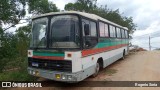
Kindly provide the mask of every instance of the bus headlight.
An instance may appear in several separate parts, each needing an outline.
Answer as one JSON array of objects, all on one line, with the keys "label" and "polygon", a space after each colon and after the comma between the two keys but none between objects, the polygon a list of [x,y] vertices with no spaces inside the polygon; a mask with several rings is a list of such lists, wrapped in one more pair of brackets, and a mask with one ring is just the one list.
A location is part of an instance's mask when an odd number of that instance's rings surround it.
[{"label": "bus headlight", "polygon": [[34,76],[36,72],[34,71],[32,71],[32,73]]},{"label": "bus headlight", "polygon": [[72,75],[67,75],[67,79],[70,80],[72,80]]},{"label": "bus headlight", "polygon": [[67,79],[67,76],[66,75],[62,75],[62,79],[65,80]]},{"label": "bus headlight", "polygon": [[31,70],[29,70],[29,72],[31,75],[33,71]]}]

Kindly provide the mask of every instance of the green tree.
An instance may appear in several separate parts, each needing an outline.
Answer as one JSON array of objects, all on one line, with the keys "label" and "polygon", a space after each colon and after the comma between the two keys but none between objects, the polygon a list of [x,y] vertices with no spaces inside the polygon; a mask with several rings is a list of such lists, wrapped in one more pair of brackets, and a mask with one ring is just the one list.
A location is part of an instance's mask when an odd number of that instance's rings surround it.
[{"label": "green tree", "polygon": [[12,25],[13,24],[17,24],[21,19],[22,18],[24,17],[25,13],[25,8],[26,2],[25,4],[24,0],[0,0],[0,25],[1,27],[2,23],[6,24],[7,23]]},{"label": "green tree", "polygon": [[93,13],[102,17],[113,22],[118,24],[124,27],[127,27],[129,29],[129,33],[131,34],[135,31],[137,26],[135,25],[137,24],[133,23],[133,18],[131,17],[127,17],[120,14],[119,9],[115,10],[108,9],[106,5],[103,9],[102,5],[101,7],[98,7],[92,11],[90,12]]},{"label": "green tree", "polygon": [[78,0],[74,3],[69,3],[65,5],[65,10],[71,10],[80,11],[84,11],[88,13],[92,13],[102,17],[111,21],[118,24],[128,28],[129,29],[129,33],[133,33],[136,29],[136,25],[137,24],[133,23],[133,21],[132,17],[127,17],[120,14],[119,9],[115,10],[108,9],[107,6],[107,5],[99,7],[96,4],[97,0]]},{"label": "green tree", "polygon": [[93,9],[97,7],[96,4],[97,0],[77,0],[77,2],[73,3],[69,3],[65,5],[65,10],[72,10],[79,11],[83,12],[83,11],[87,12],[91,12]]},{"label": "green tree", "polygon": [[23,57],[27,57],[27,50],[29,46],[30,39],[31,25],[26,25],[28,26],[20,27],[17,31],[16,29],[16,34],[15,34],[17,38],[16,50],[17,50],[19,56]]},{"label": "green tree", "polygon": [[[59,10],[56,6],[56,5],[50,2],[47,1],[49,0],[0,0],[0,37],[1,35],[0,39],[2,42],[2,47],[0,47],[0,72],[2,72],[5,66],[12,64],[16,66],[17,65],[21,64],[22,65],[27,62],[23,62],[26,61],[27,54],[27,50],[29,46],[29,42],[30,40],[29,36],[31,31],[31,26],[30,24],[26,26],[19,28],[14,34],[6,31],[7,30],[11,27],[12,27],[19,23],[20,21],[20,20],[24,19],[24,17],[26,13],[25,8],[25,7],[27,3],[29,7],[29,11],[33,14],[40,14],[52,12],[59,11]],[[2,28],[2,23],[4,24],[8,24],[10,26],[7,28]],[[22,67],[23,69],[23,66]]]},{"label": "green tree", "polygon": [[19,23],[19,21],[23,19],[26,14],[25,8],[26,4],[28,4],[30,13],[35,14],[41,14],[46,13],[59,11],[59,10],[56,6],[56,5],[51,2],[48,2],[48,0],[0,0],[0,28],[2,28],[2,23],[11,25],[7,28],[2,30],[4,31],[8,30],[10,27],[14,27],[15,25]]},{"label": "green tree", "polygon": [[0,47],[0,71],[1,73],[7,63],[11,61],[11,59],[12,61],[14,57],[15,59],[18,53],[16,49],[17,39],[17,37],[12,33],[5,33],[5,35],[4,33],[2,37],[1,35],[2,43],[2,47]]},{"label": "green tree", "polygon": [[1,73],[3,69],[7,63],[8,62],[12,59],[15,58],[15,57],[17,53],[16,48],[15,50],[17,40],[16,36],[12,33],[6,32],[7,29],[2,29],[2,23],[5,24],[11,25],[9,26],[11,27],[18,23],[25,15],[25,6],[26,4],[24,0],[0,0],[0,36],[1,36],[0,38],[2,47],[0,47],[0,71]]},{"label": "green tree", "polygon": [[48,2],[48,0],[30,0],[28,1],[29,9],[30,13],[35,14],[40,14],[52,12],[56,12],[60,10],[56,7],[56,5],[51,2]]}]

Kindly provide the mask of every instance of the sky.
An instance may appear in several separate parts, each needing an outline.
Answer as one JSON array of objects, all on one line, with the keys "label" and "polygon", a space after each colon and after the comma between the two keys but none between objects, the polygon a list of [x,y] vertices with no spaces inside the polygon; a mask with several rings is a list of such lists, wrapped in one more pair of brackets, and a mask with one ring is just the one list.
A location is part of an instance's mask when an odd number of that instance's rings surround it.
[{"label": "sky", "polygon": [[[160,0],[97,0],[97,2],[98,6],[105,5],[110,9],[117,10],[115,9],[119,9],[121,14],[128,17],[133,17],[133,21],[136,25],[137,23],[137,29],[132,36],[133,36],[132,43],[133,45],[137,45],[146,49],[149,50],[149,35],[151,38],[150,40],[151,44],[152,50],[158,48],[160,48],[160,13],[160,8],[159,3],[160,5]],[[70,2],[74,3],[76,1],[74,0],[49,0],[56,4],[59,9],[64,10],[65,3],[66,4]]]},{"label": "sky", "polygon": [[[160,8],[159,3],[160,5],[160,0],[97,0],[97,2],[98,6],[105,5],[107,5],[108,8],[114,10],[119,9],[120,13],[125,16],[129,17],[133,17],[133,21],[136,25],[137,23],[137,29],[132,36],[133,36],[132,43],[133,45],[137,45],[146,49],[150,48],[149,47],[148,42],[149,44],[149,36],[151,36],[151,45],[153,48],[151,49],[155,49],[156,47],[160,48],[160,13]],[[69,3],[73,3],[76,1],[74,0],[48,0],[54,3],[60,10],[64,10],[64,8],[65,4]],[[17,25],[16,28],[17,28],[24,25],[25,24],[20,24],[22,25]],[[12,31],[14,28],[9,29]],[[29,14],[26,15],[30,16]]]}]

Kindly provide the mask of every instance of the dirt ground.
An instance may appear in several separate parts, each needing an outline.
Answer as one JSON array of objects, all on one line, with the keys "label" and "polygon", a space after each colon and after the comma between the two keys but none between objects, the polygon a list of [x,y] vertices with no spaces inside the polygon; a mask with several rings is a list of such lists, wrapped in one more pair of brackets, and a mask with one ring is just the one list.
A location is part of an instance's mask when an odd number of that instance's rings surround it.
[{"label": "dirt ground", "polygon": [[[90,78],[85,79],[85,81],[160,81],[160,51],[143,51],[139,52],[131,53],[130,54],[126,56],[124,60],[120,60],[102,70],[96,78],[88,77]],[[54,87],[50,88],[25,88],[25,90],[31,90],[29,89],[38,90],[42,90],[46,89],[51,90],[160,90],[160,88],[156,87],[150,88],[152,87],[77,87],[67,88]],[[17,90],[21,90],[23,88],[16,88]],[[42,79],[41,79],[39,80],[44,80]]]}]

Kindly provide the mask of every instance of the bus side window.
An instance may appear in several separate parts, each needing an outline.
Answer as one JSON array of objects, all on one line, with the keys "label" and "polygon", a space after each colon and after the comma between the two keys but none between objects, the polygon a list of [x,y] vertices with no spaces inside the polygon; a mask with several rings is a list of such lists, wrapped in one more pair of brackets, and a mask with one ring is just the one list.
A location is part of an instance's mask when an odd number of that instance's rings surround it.
[{"label": "bus side window", "polygon": [[113,26],[109,25],[110,35],[110,37],[113,37],[113,32],[112,27]]},{"label": "bus side window", "polygon": [[125,37],[126,39],[125,30],[123,30],[124,35],[124,39]]},{"label": "bus side window", "polygon": [[116,31],[114,26],[110,25],[109,24],[110,36],[111,37],[116,37]]},{"label": "bus side window", "polygon": [[99,22],[99,28],[100,32],[99,30],[100,34],[100,37],[105,37],[105,24],[101,22]]},{"label": "bus side window", "polygon": [[[91,21],[83,19],[82,18],[82,23],[83,35],[84,45],[83,43],[85,49],[86,48],[90,48],[96,45],[97,43],[97,33],[96,26],[96,22]],[[87,35],[84,34],[84,26],[85,24],[89,24],[89,34]]]},{"label": "bus side window", "polygon": [[128,32],[129,31],[125,30],[125,35],[128,40]]},{"label": "bus side window", "polygon": [[96,23],[91,21],[90,24],[90,29],[91,27],[90,32],[90,36],[96,37],[97,35],[96,27]]},{"label": "bus side window", "polygon": [[84,28],[85,24],[89,24],[89,21],[84,19],[82,19],[82,26],[83,32],[83,36],[85,36],[85,34],[84,31],[85,33]]},{"label": "bus side window", "polygon": [[117,33],[117,38],[121,38],[121,33],[120,28],[117,27],[116,29]]},{"label": "bus side window", "polygon": [[112,26],[113,33],[113,37],[116,37],[116,30],[115,26]]},{"label": "bus side window", "polygon": [[121,33],[123,39],[124,37],[123,28],[122,30],[121,28]]},{"label": "bus side window", "polygon": [[105,24],[105,37],[109,37],[108,25],[109,24]]},{"label": "bus side window", "polygon": [[125,38],[125,33],[123,32],[125,32],[123,28],[122,30],[121,28],[122,38]]}]

